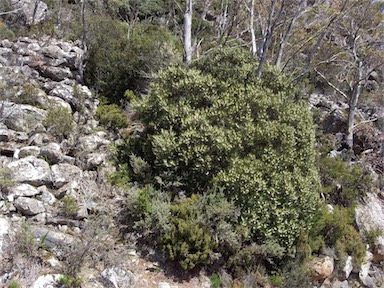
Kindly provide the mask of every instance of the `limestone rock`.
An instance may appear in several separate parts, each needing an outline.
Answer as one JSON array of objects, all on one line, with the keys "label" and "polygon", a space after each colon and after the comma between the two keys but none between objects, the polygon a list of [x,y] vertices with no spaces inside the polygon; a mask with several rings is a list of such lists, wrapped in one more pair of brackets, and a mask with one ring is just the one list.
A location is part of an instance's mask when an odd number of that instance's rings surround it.
[{"label": "limestone rock", "polygon": [[56,201],[56,199],[54,195],[50,192],[48,190],[46,187],[47,186],[42,186],[38,188],[39,190],[40,193],[41,191],[40,200],[44,203],[45,203],[49,205],[53,205]]},{"label": "limestone rock", "polygon": [[9,234],[10,232],[11,226],[8,220],[2,216],[0,216],[0,262],[2,258],[2,253],[5,247],[6,242],[6,238]]},{"label": "limestone rock", "polygon": [[159,288],[171,288],[170,284],[166,282],[159,282],[158,287]]},{"label": "limestone rock", "polygon": [[31,288],[53,288],[57,287],[57,281],[63,276],[60,274],[50,274],[46,275],[43,275],[38,277],[32,285]]},{"label": "limestone rock", "polygon": [[54,86],[53,88],[49,93],[49,95],[60,98],[67,102],[68,103],[73,107],[75,107],[78,105],[79,101],[79,100],[74,97],[73,89],[72,86],[61,82]]},{"label": "limestone rock", "polygon": [[6,102],[2,101],[4,102],[0,102],[0,106],[3,105],[6,112],[2,116],[4,119],[4,123],[8,128],[13,130],[26,132],[28,133],[33,131],[38,130],[44,131],[45,129],[42,123],[46,115],[46,111],[29,105],[20,104],[16,104],[11,102]]},{"label": "limestone rock", "polygon": [[72,108],[70,104],[64,100],[58,97],[52,96],[47,96],[47,100],[45,104],[44,105],[46,109],[51,108],[49,107],[55,106],[62,107],[72,112]]},{"label": "limestone rock", "polygon": [[19,14],[22,14],[27,25],[34,25],[44,21],[47,15],[48,9],[48,8],[47,4],[42,1],[26,0],[12,0],[11,2],[14,8],[16,9],[21,8],[21,13]]},{"label": "limestone rock", "polygon": [[29,145],[33,145],[40,146],[49,144],[49,143],[54,141],[54,140],[53,136],[49,133],[45,132],[40,132],[33,134],[29,139]]},{"label": "limestone rock", "polygon": [[13,194],[15,198],[22,197],[32,197],[37,195],[40,194],[40,191],[33,186],[28,184],[23,183],[25,184],[20,184],[12,187],[8,189],[10,194]]},{"label": "limestone rock", "polygon": [[[379,230],[384,231],[384,200],[380,198],[378,194],[370,193],[365,196],[364,200],[365,204],[364,205],[360,204],[356,207],[355,214],[356,221],[359,231],[366,232],[379,229]],[[374,250],[373,261],[378,262],[384,260],[384,235],[382,235],[376,239]]]},{"label": "limestone rock", "polygon": [[106,283],[108,285],[110,285],[115,288],[128,288],[133,286],[134,285],[136,281],[134,275],[131,271],[126,271],[117,267],[112,267],[114,268],[109,268],[102,271],[101,275],[103,279]]},{"label": "limestone rock", "polygon": [[38,241],[42,241],[40,240],[44,238],[44,245],[48,247],[53,248],[60,249],[63,245],[67,246],[75,242],[75,239],[71,236],[67,234],[60,232],[55,231],[46,229],[47,228],[34,227],[33,232]]},{"label": "limestone rock", "polygon": [[28,216],[32,216],[36,215],[45,211],[45,208],[42,202],[38,200],[31,198],[23,197],[19,197],[14,201],[14,205],[18,211],[19,211],[23,214]]},{"label": "limestone rock", "polygon": [[371,261],[373,257],[372,253],[368,251],[366,251],[366,255],[364,260],[361,266],[359,274],[359,278],[362,283],[367,287],[373,288],[374,286],[372,277],[370,277],[369,272],[372,264]]},{"label": "limestone rock", "polygon": [[63,157],[60,145],[56,143],[49,143],[49,144],[41,148],[40,155],[47,158],[50,161],[55,164],[60,162]]},{"label": "limestone rock", "polygon": [[7,142],[11,140],[13,135],[12,130],[6,129],[0,129],[0,142]]},{"label": "limestone rock", "polygon": [[38,68],[40,73],[42,76],[50,79],[56,81],[60,81],[64,80],[68,78],[73,78],[73,75],[69,68],[64,68],[48,66],[39,66]]},{"label": "limestone rock", "polygon": [[70,182],[75,181],[81,178],[82,176],[82,170],[78,167],[77,166],[65,163],[60,163],[62,164],[56,164],[51,167],[53,184],[56,188],[60,188],[66,184]]},{"label": "limestone rock", "polygon": [[36,146],[27,146],[22,148],[21,148],[18,154],[18,157],[19,159],[22,158],[29,156],[39,156],[40,152],[40,148]]},{"label": "limestone rock", "polygon": [[345,267],[344,265],[343,271],[345,274],[345,279],[348,279],[353,269],[353,265],[352,258],[351,256],[348,256],[346,260]]},{"label": "limestone rock", "polygon": [[313,280],[321,282],[332,274],[334,269],[334,259],[328,256],[322,257],[324,258],[317,257],[311,261],[310,260],[309,267],[309,268],[312,272],[312,276]]},{"label": "limestone rock", "polygon": [[17,182],[25,183],[30,184],[35,186],[48,185],[52,183],[51,174],[49,165],[46,161],[37,158],[33,156],[29,156],[18,160],[14,161],[9,164],[8,163],[8,167],[11,171],[13,175],[13,180]]},{"label": "limestone rock", "polygon": [[108,145],[111,143],[110,141],[105,139],[106,134],[103,132],[99,132],[95,134],[82,137],[79,140],[79,146],[82,150],[89,151],[94,151],[100,147],[104,145]]},{"label": "limestone rock", "polygon": [[86,166],[86,168],[90,170],[93,169],[102,164],[106,161],[106,154],[102,153],[92,153],[87,155]]}]

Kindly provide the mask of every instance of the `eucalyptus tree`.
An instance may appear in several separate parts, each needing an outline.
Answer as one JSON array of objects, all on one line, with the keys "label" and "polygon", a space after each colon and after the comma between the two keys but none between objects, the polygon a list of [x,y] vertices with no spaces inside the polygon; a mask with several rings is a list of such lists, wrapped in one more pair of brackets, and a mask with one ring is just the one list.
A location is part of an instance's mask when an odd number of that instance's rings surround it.
[{"label": "eucalyptus tree", "polygon": [[356,0],[352,1],[346,1],[338,5],[346,4],[344,12],[335,23],[329,34],[329,38],[322,42],[322,52],[318,54],[314,71],[333,89],[345,98],[349,105],[347,124],[346,143],[348,147],[349,157],[353,157],[353,136],[356,125],[356,121],[355,116],[357,107],[362,94],[366,87],[367,80],[373,72],[381,69],[384,65],[383,34],[384,36],[384,15],[381,11],[384,6],[384,3],[379,1],[373,2],[369,0]]}]

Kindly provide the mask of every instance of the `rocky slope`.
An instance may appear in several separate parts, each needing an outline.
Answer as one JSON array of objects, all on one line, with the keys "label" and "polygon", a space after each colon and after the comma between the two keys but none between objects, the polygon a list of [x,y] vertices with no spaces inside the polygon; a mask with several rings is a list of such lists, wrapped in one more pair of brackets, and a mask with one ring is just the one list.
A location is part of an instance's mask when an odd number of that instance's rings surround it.
[{"label": "rocky slope", "polygon": [[[151,252],[148,257],[141,257],[135,249],[135,241],[127,238],[122,234],[119,218],[123,213],[126,191],[110,186],[107,175],[115,169],[108,162],[111,155],[110,146],[115,141],[115,137],[102,129],[94,117],[99,102],[87,87],[79,84],[78,67],[82,51],[77,43],[67,42],[46,37],[37,39],[20,38],[15,42],[0,40],[0,285],[7,287],[12,280],[24,287],[56,287],[63,275],[79,275],[82,279],[82,287],[210,287],[208,276],[201,275],[178,281],[169,276],[171,271],[163,265],[161,256]],[[361,267],[352,267],[352,258],[348,257],[341,276],[334,270],[335,256],[330,252],[314,259],[310,264],[319,287],[384,287],[383,261],[384,257],[384,236],[377,238],[373,253],[367,251],[366,260]],[[369,164],[373,174],[379,179],[383,166],[383,134],[366,120],[384,117],[384,108],[358,110],[362,129],[357,130],[355,151]],[[335,155],[342,153],[343,131],[347,106],[333,101],[323,94],[313,94],[310,100],[312,107],[324,120],[323,133],[332,135],[334,149],[330,154]],[[379,187],[378,191],[373,191],[363,199],[356,211],[356,221],[361,232],[384,228],[384,206],[383,187]]]},{"label": "rocky slope", "polygon": [[80,275],[84,287],[209,287],[209,281],[204,275],[183,283],[176,283],[165,275],[158,263],[140,258],[130,242],[118,243],[121,238],[118,221],[124,202],[124,191],[111,187],[108,183],[106,175],[114,170],[107,162],[110,156],[111,135],[103,131],[94,117],[98,101],[87,87],[78,83],[78,65],[82,52],[77,44],[53,39],[47,37],[38,39],[20,38],[15,42],[4,40],[0,41],[0,218],[0,285],[6,286],[14,280],[23,287],[58,287],[57,282],[63,281],[62,275]]}]

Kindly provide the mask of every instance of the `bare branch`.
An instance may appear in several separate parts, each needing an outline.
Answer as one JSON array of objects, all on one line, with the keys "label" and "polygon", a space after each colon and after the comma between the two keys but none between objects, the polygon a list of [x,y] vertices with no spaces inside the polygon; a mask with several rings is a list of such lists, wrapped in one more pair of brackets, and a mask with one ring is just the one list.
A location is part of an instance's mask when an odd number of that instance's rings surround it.
[{"label": "bare branch", "polygon": [[325,80],[330,87],[331,87],[337,92],[347,99],[349,99],[348,95],[342,91],[329,81],[324,75],[325,74],[323,74],[315,68],[314,69],[314,70],[321,78]]}]

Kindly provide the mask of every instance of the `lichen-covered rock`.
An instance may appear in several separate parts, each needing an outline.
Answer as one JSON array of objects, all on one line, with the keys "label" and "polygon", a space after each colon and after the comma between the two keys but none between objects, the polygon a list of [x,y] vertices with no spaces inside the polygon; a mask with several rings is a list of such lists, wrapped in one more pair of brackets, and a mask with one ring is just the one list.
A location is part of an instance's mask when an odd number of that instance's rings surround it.
[{"label": "lichen-covered rock", "polygon": [[48,8],[47,4],[42,1],[26,0],[20,0],[18,1],[11,1],[12,5],[14,9],[19,9],[21,10],[17,10],[21,16],[23,16],[26,25],[34,25],[40,23],[44,21],[46,17],[48,12]]},{"label": "lichen-covered rock", "polygon": [[29,156],[18,160],[14,161],[9,164],[8,163],[8,167],[11,171],[13,176],[13,180],[17,182],[25,183],[30,184],[35,186],[48,185],[52,183],[51,172],[49,164],[45,161],[37,158],[33,156]]},{"label": "lichen-covered rock", "polygon": [[82,176],[82,170],[78,167],[77,166],[66,163],[62,163],[60,164],[56,164],[51,167],[52,173],[52,178],[53,184],[56,188],[60,188],[66,184],[70,182],[79,180]]},{"label": "lichen-covered rock", "polygon": [[105,163],[107,156],[106,154],[102,153],[91,153],[86,156],[86,169],[90,169],[89,170],[93,169],[102,164]]},{"label": "lichen-covered rock", "polygon": [[46,115],[46,111],[35,107],[30,105],[21,104],[17,104],[10,102],[5,102],[0,102],[0,106],[3,106],[3,115],[1,115],[4,123],[8,128],[16,131],[31,132],[38,130],[44,131],[45,129],[42,123]]},{"label": "lichen-covered rock", "polygon": [[73,78],[73,75],[71,71],[67,66],[67,68],[63,68],[50,66],[39,66],[38,69],[40,73],[43,77],[48,78],[55,81],[60,81],[64,80],[68,78]]},{"label": "lichen-covered rock", "polygon": [[12,130],[6,129],[0,129],[0,142],[7,142],[11,140],[13,136]]},{"label": "lichen-covered rock", "polygon": [[18,211],[20,211],[23,215],[32,216],[45,212],[45,208],[43,203],[40,201],[32,198],[24,197],[19,197],[14,201],[14,205]]},{"label": "lichen-covered rock", "polygon": [[40,155],[47,158],[50,162],[55,163],[55,164],[60,162],[62,160],[63,156],[60,145],[56,143],[49,143],[48,145],[41,147]]},{"label": "lichen-covered rock", "polygon": [[[364,200],[364,204],[359,204],[356,208],[355,212],[355,216],[356,222],[360,232],[378,231],[379,230],[384,231],[384,199],[380,198],[378,194],[374,193],[370,193],[365,196]],[[377,237],[374,249],[373,262],[379,262],[384,260],[384,235],[380,235],[382,236]]]},{"label": "lichen-covered rock", "polygon": [[31,288],[53,288],[57,287],[57,281],[64,275],[58,274],[46,274],[48,275],[43,275],[38,277],[32,285]]},{"label": "lichen-covered rock", "polygon": [[35,227],[34,229],[33,227],[33,232],[38,241],[41,241],[44,237],[44,245],[51,248],[56,248],[59,250],[61,249],[63,245],[67,246],[75,242],[75,239],[71,236],[67,234],[44,228],[39,227]]},{"label": "lichen-covered rock", "polygon": [[117,267],[111,267],[113,268],[104,269],[106,270],[102,271],[101,275],[103,279],[107,285],[111,285],[111,287],[118,288],[127,288],[132,287],[135,283],[136,281],[135,276],[131,271],[127,271]]},{"label": "lichen-covered rock", "polygon": [[90,135],[84,136],[79,139],[79,148],[86,151],[93,152],[100,147],[104,145],[109,145],[111,142],[109,140],[105,139],[107,133],[103,132],[97,132],[97,133]]},{"label": "lichen-covered rock", "polygon": [[12,194],[15,198],[22,197],[32,197],[37,195],[40,194],[40,191],[33,186],[28,184],[27,184],[23,183],[25,184],[20,184],[12,187],[7,190],[9,190],[9,194]]},{"label": "lichen-covered rock", "polygon": [[2,258],[2,254],[6,244],[6,238],[9,234],[10,232],[11,226],[6,217],[0,216],[0,262]]},{"label": "lichen-covered rock", "polygon": [[346,259],[345,264],[343,270],[343,271],[345,274],[345,279],[348,279],[353,269],[353,264],[351,255],[350,257],[349,255]]},{"label": "lichen-covered rock", "polygon": [[373,257],[372,253],[368,251],[366,251],[366,255],[364,260],[360,267],[359,276],[360,281],[367,287],[374,288],[373,279],[369,274],[370,269],[372,264],[371,261]]},{"label": "lichen-covered rock", "polygon": [[40,152],[40,148],[36,146],[26,146],[22,148],[21,148],[18,154],[18,158],[24,158],[28,156],[35,156],[35,157],[39,156]]}]

